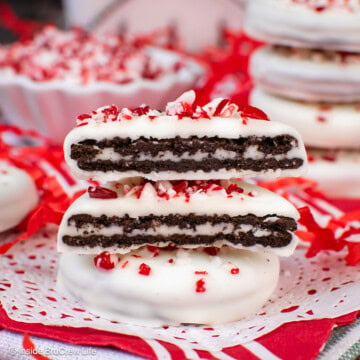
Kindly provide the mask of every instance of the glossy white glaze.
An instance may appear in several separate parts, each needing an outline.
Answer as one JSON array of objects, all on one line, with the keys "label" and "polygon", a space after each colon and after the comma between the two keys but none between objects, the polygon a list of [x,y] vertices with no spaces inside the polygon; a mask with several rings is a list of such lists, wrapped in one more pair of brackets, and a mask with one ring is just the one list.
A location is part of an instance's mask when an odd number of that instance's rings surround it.
[{"label": "glossy white glaze", "polygon": [[330,151],[309,150],[309,155],[311,159],[309,163],[307,177],[318,182],[319,189],[325,193],[329,198],[347,198],[360,199],[360,151],[338,151],[334,152]]},{"label": "glossy white glaze", "polygon": [[351,102],[360,101],[360,54],[346,56],[343,54],[327,52],[317,50],[295,49],[283,48],[271,46],[267,46],[260,49],[254,53],[251,59],[251,73],[257,85],[271,94],[287,97],[296,100],[332,102]]},{"label": "glossy white glaze", "polygon": [[[279,273],[279,260],[275,255],[228,248],[222,248],[216,256],[210,256],[200,249],[194,250],[161,251],[157,257],[146,249],[121,256],[115,269],[106,271],[95,267],[92,255],[63,254],[60,263],[58,282],[59,288],[79,299],[87,309],[113,320],[150,326],[176,325],[182,323],[209,324],[219,324],[238,320],[257,311],[267,300],[277,285]],[[145,264],[151,269],[148,276],[139,274],[141,264]],[[232,274],[232,269],[239,269],[238,273]]]},{"label": "glossy white glaze", "polygon": [[[359,39],[360,25],[360,3],[357,1],[351,1],[352,10],[346,8],[343,1],[331,2],[335,5],[329,7],[323,11],[317,11],[312,7],[302,1],[297,2],[290,0],[248,0],[245,18],[245,29],[249,35],[261,40],[272,43],[288,45],[298,47],[320,48],[325,49],[360,52],[360,43]],[[328,3],[326,0],[321,3]]]},{"label": "glossy white glaze", "polygon": [[6,163],[7,162],[0,161],[0,232],[8,230],[19,224],[36,205],[39,199],[35,184],[31,177],[24,171]]}]

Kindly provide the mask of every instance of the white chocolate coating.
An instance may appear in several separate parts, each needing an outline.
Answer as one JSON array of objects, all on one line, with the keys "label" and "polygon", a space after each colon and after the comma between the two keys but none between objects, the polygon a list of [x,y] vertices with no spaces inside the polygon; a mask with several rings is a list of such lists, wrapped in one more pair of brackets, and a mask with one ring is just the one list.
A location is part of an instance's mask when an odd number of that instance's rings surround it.
[{"label": "white chocolate coating", "polygon": [[250,99],[250,103],[254,106],[262,107],[274,120],[285,123],[296,128],[300,133],[305,144],[308,146],[333,149],[339,148],[350,149],[355,149],[360,147],[360,104],[343,104],[323,105],[315,103],[308,103],[286,99],[282,97],[273,96],[259,88],[255,88],[251,94]]},{"label": "white chocolate coating", "polygon": [[0,161],[0,232],[8,230],[18,225],[35,206],[38,202],[38,195],[36,187],[31,177],[24,171],[18,168],[8,164],[6,162]]},{"label": "white chocolate coating", "polygon": [[309,165],[306,177],[318,182],[319,189],[325,193],[329,198],[349,198],[360,199],[360,151],[329,151],[309,150]]},{"label": "white chocolate coating", "polygon": [[[122,186],[114,190],[118,191],[118,198],[112,199],[101,199],[91,198],[87,192],[74,202],[66,212],[62,220],[58,234],[58,252],[73,252],[87,254],[97,254],[105,250],[111,253],[126,253],[143,245],[134,245],[130,248],[106,247],[87,247],[69,246],[62,241],[64,235],[75,236],[86,236],[83,229],[77,229],[73,224],[69,225],[68,221],[71,216],[78,214],[86,214],[96,217],[103,215],[110,217],[127,215],[132,218],[152,215],[157,216],[173,214],[186,215],[192,214],[197,215],[217,215],[244,216],[250,214],[260,217],[271,215],[288,217],[297,220],[299,216],[298,212],[294,206],[279,195],[257,186],[237,181],[222,181],[221,183],[224,189],[203,191],[197,190],[190,194],[186,194],[181,192],[177,193],[172,189],[169,182],[161,182],[155,185],[157,189],[162,187],[167,190],[159,196],[152,184],[148,183],[144,186],[138,186],[125,193]],[[274,248],[257,245],[251,248],[273,252],[280,256],[291,256],[297,244],[297,239],[294,234],[292,240],[288,246]],[[93,231],[93,234],[107,236],[122,233],[122,229],[118,226],[113,226],[106,228],[96,228],[90,225],[85,230],[89,233]],[[176,227],[167,227],[160,224],[156,228],[156,233],[165,236],[173,234],[189,233]],[[197,234],[210,235],[218,232],[216,228],[208,223],[196,228]],[[252,231],[255,236],[267,236],[263,229],[247,227],[243,231]],[[244,192],[233,192],[228,194],[225,190],[232,184],[237,184]],[[219,247],[225,244],[234,247],[243,248],[241,244],[235,245],[222,241],[213,245]],[[232,228],[223,229],[224,233],[231,233]],[[136,231],[133,236],[145,234]],[[165,246],[169,243],[151,244]],[[147,234],[154,235],[150,229]],[[139,187],[141,192],[139,196]],[[270,222],[274,220],[270,218]]]},{"label": "white chocolate coating", "polygon": [[264,90],[272,94],[287,97],[296,100],[314,101],[335,102],[351,102],[360,101],[360,54],[354,54],[346,56],[339,53],[314,50],[298,49],[283,47],[265,46],[254,53],[251,59],[251,65],[250,70],[256,84]]},{"label": "white chocolate coating", "polygon": [[[161,251],[157,257],[145,249],[122,256],[115,269],[106,271],[95,267],[93,257],[88,255],[65,254],[61,257],[58,280],[59,288],[79,299],[88,309],[112,320],[151,326],[176,325],[183,323],[206,324],[219,324],[235,321],[254,313],[267,301],[277,285],[279,274],[279,259],[274,255],[250,251],[222,248],[216,257],[208,255],[201,250],[191,250]],[[142,263],[150,267],[150,274],[147,276],[139,274],[139,267]],[[198,280],[204,281],[201,287],[205,290],[196,292]],[[237,274],[230,273],[233,268],[240,270]],[[139,258],[133,257],[134,254],[142,256]]]},{"label": "white chocolate coating", "polygon": [[329,6],[325,11],[317,11],[308,4],[297,2],[290,0],[249,0],[248,3],[245,18],[245,30],[251,36],[264,41],[276,44],[281,44],[299,47],[360,52],[360,42],[359,38],[360,28],[360,3],[356,0],[351,2],[352,9],[349,9],[344,6]]},{"label": "white chocolate coating", "polygon": [[[217,99],[201,108],[192,106],[195,99],[194,91],[189,91],[173,102],[169,103],[164,114],[154,110],[147,110],[146,114],[140,116],[133,113],[128,109],[119,110],[115,107],[110,106],[99,109],[93,114],[78,117],[79,126],[74,129],[67,135],[64,145],[65,158],[75,177],[82,179],[94,179],[102,182],[111,181],[116,181],[123,178],[141,176],[151,180],[174,180],[178,179],[191,180],[227,179],[258,175],[273,177],[286,176],[298,176],[302,174],[306,165],[306,156],[303,143],[296,130],[283,124],[256,118],[252,118],[253,114],[245,114],[234,104],[227,103],[223,108],[221,104],[226,99]],[[119,137],[135,140],[141,137],[159,139],[170,139],[175,137],[186,138],[193,136],[200,137],[217,137],[227,139],[236,139],[240,137],[275,137],[279,135],[289,135],[296,139],[293,143],[293,148],[287,154],[277,155],[283,157],[278,159],[292,159],[299,158],[304,160],[304,164],[296,169],[281,169],[260,171],[225,168],[214,171],[206,172],[201,170],[184,172],[164,171],[146,173],[138,171],[111,171],[83,170],[78,167],[77,161],[71,158],[71,146],[87,139],[98,141]],[[208,152],[200,152],[194,155],[184,153],[181,157],[173,155],[170,149],[153,160],[172,160],[176,162],[186,159],[201,160],[203,156],[208,156]],[[102,160],[109,160],[114,162],[128,159],[115,152],[102,150],[97,156]],[[236,153],[229,151],[218,151],[214,151],[214,157],[225,161],[234,157]],[[250,149],[245,156],[249,158],[268,158],[272,155],[261,153],[255,149]],[[186,115],[189,108],[194,112],[191,117]],[[219,105],[222,110],[217,112]],[[109,116],[107,112],[113,112]],[[141,159],[145,160],[146,156]]]}]

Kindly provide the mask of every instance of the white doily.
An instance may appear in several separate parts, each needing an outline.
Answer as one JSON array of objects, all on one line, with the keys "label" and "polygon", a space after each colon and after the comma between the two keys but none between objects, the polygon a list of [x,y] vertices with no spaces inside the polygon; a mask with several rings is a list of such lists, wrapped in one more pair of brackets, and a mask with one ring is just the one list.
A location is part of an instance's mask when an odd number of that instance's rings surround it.
[{"label": "white doily", "polygon": [[312,259],[304,258],[304,246],[299,248],[292,257],[281,260],[282,269],[278,288],[273,296],[257,315],[235,323],[215,327],[185,326],[162,328],[152,328],[116,323],[87,311],[81,304],[70,298],[66,299],[56,291],[57,264],[59,255],[56,251],[56,234],[57,228],[53,226],[46,229],[36,236],[18,244],[5,255],[0,256],[0,296],[2,304],[9,317],[17,322],[37,323],[75,327],[89,327],[119,333],[139,336],[143,338],[163,340],[185,348],[190,347],[212,351],[222,350],[222,348],[245,343],[271,331],[286,322],[322,318],[334,318],[360,309],[359,295],[360,291],[360,266],[355,267],[347,266],[341,253],[323,253]]}]

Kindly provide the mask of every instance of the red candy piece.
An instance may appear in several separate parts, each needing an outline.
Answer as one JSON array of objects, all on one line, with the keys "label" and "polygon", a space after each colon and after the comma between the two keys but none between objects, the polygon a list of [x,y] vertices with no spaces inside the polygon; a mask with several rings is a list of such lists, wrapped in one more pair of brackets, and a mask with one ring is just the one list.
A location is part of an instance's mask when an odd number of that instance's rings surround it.
[{"label": "red candy piece", "polygon": [[192,104],[184,103],[186,102],[181,102],[181,104],[182,110],[178,113],[177,114],[178,118],[180,119],[184,117],[192,117],[194,113],[194,110]]},{"label": "red candy piece", "polygon": [[183,181],[178,184],[173,186],[173,190],[177,193],[182,193],[186,191],[184,190],[186,190],[188,186],[188,182],[187,181]]},{"label": "red candy piece", "polygon": [[145,115],[150,111],[150,107],[148,106],[142,106],[138,107],[132,110],[132,112],[133,114],[138,116]]},{"label": "red candy piece", "polygon": [[232,192],[243,193],[244,191],[244,190],[236,184],[230,184],[226,190],[226,193],[229,194],[234,193]]},{"label": "red candy piece", "polygon": [[157,257],[159,254],[159,248],[155,247],[156,246],[147,245],[147,247],[148,251],[152,253],[153,255],[153,257]]},{"label": "red candy piece", "polygon": [[151,267],[144,263],[143,263],[139,266],[139,270],[138,272],[140,275],[149,276],[151,271]]},{"label": "red candy piece", "polygon": [[224,108],[225,106],[229,104],[229,100],[227,99],[223,99],[218,105],[215,110],[213,116],[219,116]]},{"label": "red candy piece", "polygon": [[206,247],[205,249],[204,247],[204,252],[211,256],[217,256],[217,255],[219,251],[219,249],[215,247]]},{"label": "red candy piece", "polygon": [[77,119],[82,121],[83,120],[91,118],[91,115],[87,114],[82,114],[78,116]]},{"label": "red candy piece", "polygon": [[196,283],[196,292],[200,292],[198,293],[205,292],[206,290],[205,285],[205,281],[203,279],[199,279]]},{"label": "red candy piece", "polygon": [[247,105],[241,109],[241,115],[245,118],[257,119],[258,120],[270,121],[270,120],[266,114],[261,110],[255,107],[249,106],[251,105]]},{"label": "red candy piece", "polygon": [[315,157],[311,155],[308,155],[308,162],[310,163],[315,162]]},{"label": "red candy piece", "polygon": [[114,268],[115,267],[115,263],[112,261],[111,256],[109,252],[105,251],[98,255],[94,258],[94,263],[97,268],[100,268],[106,270],[110,270]]},{"label": "red candy piece", "polygon": [[316,120],[321,123],[323,123],[327,122],[327,120],[325,116],[319,115]]},{"label": "red candy piece", "polygon": [[83,122],[77,125],[77,127],[79,127],[83,126],[88,125],[88,122]]},{"label": "red candy piece", "polygon": [[89,186],[88,191],[90,198],[103,199],[114,199],[118,197],[117,193],[114,191],[110,189],[105,188],[98,186],[94,187],[90,187]]},{"label": "red candy piece", "polygon": [[122,118],[126,120],[132,120],[132,116],[131,115],[123,114],[122,113]]},{"label": "red candy piece", "polygon": [[114,105],[110,105],[112,106],[109,106],[103,109],[102,110],[101,112],[106,115],[109,116],[111,115],[116,116],[119,114],[118,108]]},{"label": "red candy piece", "polygon": [[317,1],[309,0],[291,0],[295,3],[300,4],[305,4],[310,8],[317,12],[322,12],[331,8],[334,6],[340,6],[350,11],[354,11],[354,4],[353,6],[350,0],[343,0],[342,2],[338,2],[333,0],[325,0],[320,3],[322,4],[315,2]]},{"label": "red candy piece", "polygon": [[138,190],[136,194],[137,199],[140,199],[141,196],[145,187],[145,185],[142,185]]},{"label": "red candy piece", "polygon": [[323,160],[331,162],[335,162],[336,161],[336,157],[335,155],[327,154],[328,155],[323,155],[322,158]]},{"label": "red candy piece", "polygon": [[232,268],[230,271],[231,274],[235,275],[239,274],[239,268]]}]

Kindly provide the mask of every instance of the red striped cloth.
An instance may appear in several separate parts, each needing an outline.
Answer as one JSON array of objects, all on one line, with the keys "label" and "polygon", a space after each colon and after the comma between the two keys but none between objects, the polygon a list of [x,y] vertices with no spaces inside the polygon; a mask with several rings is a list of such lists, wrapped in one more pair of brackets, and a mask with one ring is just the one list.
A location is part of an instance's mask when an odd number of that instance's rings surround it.
[{"label": "red striped cloth", "polygon": [[168,354],[168,359],[175,360],[192,359],[227,360],[235,359],[248,360],[268,359],[273,360],[308,360],[315,359],[320,352],[330,335],[334,327],[346,325],[354,321],[360,312],[355,312],[333,319],[324,319],[294,322],[285,324],[265,335],[255,340],[245,344],[223,349],[219,352],[212,352],[194,349],[194,354],[186,354],[179,346],[162,341],[154,340],[150,341],[132,336],[118,334],[86,328],[77,328],[50,326],[17,322],[10,319],[2,307],[0,307],[0,327],[9,330],[61,341],[73,344],[104,346],[111,346],[145,358],[155,360],[159,359],[160,349],[162,354]]}]

